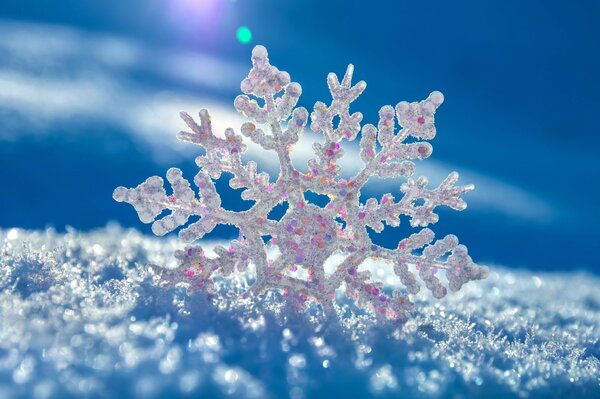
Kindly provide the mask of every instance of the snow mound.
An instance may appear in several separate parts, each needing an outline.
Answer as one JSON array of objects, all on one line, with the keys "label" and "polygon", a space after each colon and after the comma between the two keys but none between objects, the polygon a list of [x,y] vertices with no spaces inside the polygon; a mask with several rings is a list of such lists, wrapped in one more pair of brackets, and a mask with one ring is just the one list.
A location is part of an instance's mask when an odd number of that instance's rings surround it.
[{"label": "snow mound", "polygon": [[[218,281],[215,294],[188,297],[184,286],[166,289],[159,273],[148,264],[174,267],[173,252],[179,245],[175,240],[146,237],[135,231],[112,226],[91,233],[42,231],[0,230],[0,397],[66,398],[71,397],[219,397],[276,398],[415,396],[423,397],[490,396],[561,396],[598,397],[600,390],[600,278],[584,273],[543,274],[493,267],[489,279],[471,283],[440,301],[425,293],[416,296],[417,311],[406,325],[379,326],[370,316],[359,313],[349,302],[337,310],[339,318],[324,320],[317,310],[302,315],[286,307],[278,293],[269,293],[257,299],[242,295],[251,275]],[[366,266],[391,289],[396,283],[388,265],[372,262]]]}]

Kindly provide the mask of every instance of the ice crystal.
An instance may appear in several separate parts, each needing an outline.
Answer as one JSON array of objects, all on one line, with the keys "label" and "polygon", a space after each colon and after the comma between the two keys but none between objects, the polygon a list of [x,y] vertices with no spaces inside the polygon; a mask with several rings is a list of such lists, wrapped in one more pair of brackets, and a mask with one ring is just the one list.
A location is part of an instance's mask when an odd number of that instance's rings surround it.
[{"label": "ice crystal", "polygon": [[[240,231],[240,238],[232,241],[229,248],[215,247],[216,258],[208,258],[200,246],[191,246],[175,253],[181,267],[166,276],[171,283],[187,282],[193,289],[213,290],[215,274],[227,276],[237,271],[242,272],[252,264],[256,270],[256,279],[249,291],[256,294],[275,289],[297,308],[304,309],[311,300],[321,305],[326,314],[334,314],[335,291],[341,288],[360,307],[371,311],[380,319],[405,319],[414,306],[408,296],[421,290],[413,269],[436,298],[443,298],[448,291],[435,274],[444,271],[450,290],[457,291],[465,282],[486,277],[487,268],[476,266],[455,236],[449,235],[434,242],[434,233],[425,227],[438,221],[435,207],[442,205],[461,211],[467,206],[460,196],[474,186],[455,186],[459,175],[453,171],[437,188],[427,188],[427,178],[412,179],[415,168],[413,161],[430,157],[433,147],[426,141],[435,137],[434,114],[445,98],[439,91],[432,92],[424,101],[381,107],[378,126],[367,124],[361,127],[362,113],[350,113],[349,106],[367,87],[363,80],[352,86],[353,65],[349,65],[341,83],[334,73],[329,74],[327,81],[333,100],[330,105],[317,101],[310,116],[310,129],[323,135],[324,141],[313,145],[315,157],[309,160],[306,171],[295,169],[289,154],[309,122],[309,113],[304,107],[295,107],[301,94],[301,85],[290,81],[289,75],[270,64],[264,47],[256,46],[252,53],[252,68],[241,84],[242,94],[235,99],[234,107],[250,120],[241,126],[241,134],[266,150],[274,151],[280,162],[280,172],[275,182],[266,172],[258,172],[255,161],[243,162],[241,156],[246,149],[243,137],[228,128],[223,138],[213,134],[209,112],[204,109],[199,112],[199,125],[187,112],[180,115],[192,132],[180,132],[177,138],[203,147],[206,153],[195,160],[200,170],[193,180],[199,191],[198,198],[179,169],[173,168],[166,173],[173,192],[169,196],[163,186],[163,179],[155,175],[134,189],[117,188],[113,194],[116,201],[132,203],[143,223],[153,222],[151,231],[160,236],[182,227],[178,237],[188,244],[201,238],[219,224],[235,225]],[[411,226],[421,230],[402,240],[394,250],[374,245],[369,236],[367,226],[379,233],[384,229],[383,222],[391,226],[399,226],[401,214],[409,217]],[[233,212],[223,208],[213,181],[224,172],[234,174],[229,183],[233,189],[242,189],[242,199],[256,201],[248,211]],[[369,258],[387,259],[406,289],[402,291],[386,292],[382,283],[372,281],[371,272],[358,268]],[[379,200],[372,198],[360,203],[361,190],[371,176],[382,178],[407,177],[400,189],[404,195],[397,202],[392,194],[386,194]],[[360,157],[364,163],[363,169],[350,179],[341,178],[338,161],[344,154],[341,141],[354,141],[360,133]],[[326,195],[330,200],[323,208],[305,200],[306,191]],[[274,207],[285,202],[289,207],[280,221],[267,218]],[[331,273],[326,272],[324,264],[333,254],[343,254],[344,258]],[[270,245],[278,249],[276,257],[269,257],[265,239],[269,235]],[[200,218],[185,227],[191,216]],[[167,216],[159,217],[165,211],[170,211]]]}]

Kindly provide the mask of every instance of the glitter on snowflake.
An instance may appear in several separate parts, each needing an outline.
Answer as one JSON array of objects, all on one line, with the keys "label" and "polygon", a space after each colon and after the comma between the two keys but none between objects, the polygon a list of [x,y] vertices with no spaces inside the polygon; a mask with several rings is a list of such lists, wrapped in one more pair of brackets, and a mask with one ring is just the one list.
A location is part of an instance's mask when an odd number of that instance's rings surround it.
[{"label": "glitter on snowflake", "polygon": [[[432,147],[427,141],[435,137],[434,114],[445,98],[437,90],[422,101],[381,107],[378,126],[367,124],[361,127],[362,113],[349,114],[349,106],[367,87],[363,80],[352,86],[353,65],[349,65],[341,83],[334,73],[329,74],[327,81],[333,100],[329,106],[317,101],[310,116],[310,128],[323,134],[324,142],[314,144],[315,158],[309,160],[306,171],[296,170],[290,158],[290,152],[309,122],[309,114],[305,108],[295,107],[301,94],[301,85],[290,81],[289,75],[270,65],[265,47],[256,46],[252,53],[253,67],[241,84],[242,94],[235,99],[234,107],[250,121],[241,125],[241,133],[264,149],[274,151],[280,162],[280,173],[274,183],[265,172],[258,173],[255,161],[243,162],[241,156],[246,149],[243,137],[227,128],[224,138],[214,136],[208,111],[204,109],[199,112],[199,124],[185,112],[180,115],[192,132],[179,132],[178,138],[204,147],[206,153],[195,160],[200,170],[193,180],[199,191],[198,198],[179,169],[173,168],[166,173],[173,192],[167,196],[161,177],[153,176],[134,189],[118,187],[113,194],[115,200],[133,205],[143,223],[152,223],[152,231],[160,236],[186,225],[191,216],[200,217],[179,232],[179,238],[187,244],[200,239],[218,224],[235,225],[240,231],[240,238],[232,241],[229,248],[216,247],[216,258],[207,257],[200,246],[190,246],[175,254],[181,267],[165,276],[173,283],[186,282],[195,290],[213,291],[213,276],[244,272],[251,263],[256,268],[256,279],[249,291],[256,294],[275,289],[298,309],[303,309],[311,302],[319,303],[326,314],[334,314],[335,291],[345,287],[345,294],[360,307],[374,313],[379,320],[392,319],[404,320],[414,307],[408,296],[421,290],[413,269],[436,298],[445,297],[447,290],[436,275],[443,270],[452,291],[459,290],[467,281],[486,278],[488,268],[476,266],[455,236],[449,235],[434,242],[434,233],[425,227],[438,221],[435,207],[442,205],[461,211],[467,207],[460,195],[473,189],[473,185],[455,186],[459,175],[453,171],[437,188],[427,188],[427,178],[412,179],[415,167],[411,160],[423,160],[431,155]],[[372,244],[366,226],[380,233],[386,224],[398,227],[401,215],[409,216],[411,227],[422,227],[420,231],[400,241],[395,251]],[[358,268],[369,258],[385,259],[390,262],[407,292],[386,292],[381,282],[372,281],[372,273]],[[372,175],[381,178],[407,177],[401,186],[402,198],[398,201],[390,194],[385,194],[379,201],[371,197],[362,205],[360,201],[361,189]],[[234,212],[222,208],[220,198],[213,183],[224,172],[231,173],[230,187],[243,190],[242,199],[256,201],[248,211]],[[340,178],[338,161],[344,154],[340,142],[355,140],[360,131],[360,156],[365,165],[360,172],[350,179]],[[304,195],[307,191],[328,196],[329,202],[323,208],[307,202]],[[346,257],[331,274],[325,271],[325,262],[334,254],[342,254]],[[289,209],[279,221],[266,217],[274,207],[286,201]],[[278,251],[276,258],[269,258],[265,240],[267,236]],[[395,119],[401,127],[396,133]],[[170,212],[167,216],[159,217],[165,210]]]}]

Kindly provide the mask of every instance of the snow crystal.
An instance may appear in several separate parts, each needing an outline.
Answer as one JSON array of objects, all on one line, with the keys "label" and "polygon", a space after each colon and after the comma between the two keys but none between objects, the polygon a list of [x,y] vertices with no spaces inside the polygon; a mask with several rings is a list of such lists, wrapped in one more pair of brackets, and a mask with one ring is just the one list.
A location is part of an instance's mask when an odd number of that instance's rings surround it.
[{"label": "snow crystal", "polygon": [[[152,231],[160,237],[183,226],[178,235],[182,241],[189,243],[202,238],[220,224],[235,225],[240,231],[239,239],[232,241],[228,250],[223,247],[215,247],[216,258],[207,258],[201,246],[192,246],[176,253],[181,269],[168,275],[173,285],[186,280],[191,290],[213,291],[214,276],[243,272],[252,264],[256,269],[256,278],[249,291],[255,294],[270,290],[282,292],[284,300],[298,309],[306,309],[309,301],[317,302],[327,315],[334,315],[335,291],[344,286],[347,297],[374,314],[380,320],[405,320],[415,306],[407,294],[415,294],[421,290],[414,271],[436,298],[445,297],[447,289],[436,275],[441,269],[451,291],[458,291],[465,283],[487,277],[487,268],[477,266],[455,236],[449,235],[434,242],[434,232],[426,227],[438,221],[437,207],[444,206],[461,211],[467,207],[461,195],[473,189],[473,185],[457,186],[458,174],[453,171],[437,188],[429,189],[426,177],[412,178],[415,168],[414,160],[423,160],[432,154],[432,145],[426,141],[437,135],[433,116],[445,98],[437,90],[420,102],[400,102],[394,107],[387,105],[380,109],[378,126],[367,124],[361,127],[362,113],[349,113],[350,106],[366,88],[364,80],[352,85],[354,67],[350,64],[341,81],[332,72],[326,78],[332,98],[330,106],[318,101],[310,115],[304,107],[296,107],[302,91],[300,84],[290,81],[289,74],[271,65],[264,46],[256,46],[252,52],[252,68],[241,84],[242,93],[233,101],[236,109],[250,120],[239,128],[246,138],[268,151],[274,151],[281,167],[276,182],[271,183],[268,173],[257,173],[257,164],[252,161],[244,164],[240,155],[248,148],[243,137],[230,128],[225,130],[225,139],[214,135],[209,112],[204,108],[199,113],[200,125],[187,112],[180,115],[192,132],[180,132],[177,136],[180,140],[201,146],[206,154],[195,158],[200,170],[193,180],[199,191],[199,197],[178,168],[170,168],[166,174],[173,193],[167,196],[162,177],[152,176],[135,188],[117,187],[112,194],[115,200],[132,204],[141,221],[152,224]],[[385,225],[399,226],[401,215],[409,217],[411,226],[424,228],[399,242],[397,249],[391,250],[375,245],[368,233],[368,227],[380,233]],[[406,289],[384,294],[381,282],[367,282],[373,275],[357,268],[370,258],[386,259]],[[221,208],[221,199],[213,182],[225,172],[232,174],[229,184],[233,189],[242,189],[241,198],[255,202],[247,211],[235,212]],[[289,155],[307,125],[314,131],[322,134],[325,141],[312,145],[316,156],[308,161],[306,170],[295,168]],[[372,176],[384,179],[403,177],[407,180],[399,187],[403,194],[399,202],[388,192],[379,201],[372,197],[360,203],[362,188]],[[341,142],[355,140],[359,134],[363,168],[351,179],[340,178],[339,160],[345,155]],[[328,203],[322,208],[305,201],[307,191],[329,197]],[[281,220],[267,219],[274,207],[285,203],[289,207]],[[325,263],[331,256],[345,254],[330,275],[326,274]],[[270,246],[278,248],[279,255],[269,259],[264,241],[268,236]],[[190,217],[200,217],[189,225]]]}]

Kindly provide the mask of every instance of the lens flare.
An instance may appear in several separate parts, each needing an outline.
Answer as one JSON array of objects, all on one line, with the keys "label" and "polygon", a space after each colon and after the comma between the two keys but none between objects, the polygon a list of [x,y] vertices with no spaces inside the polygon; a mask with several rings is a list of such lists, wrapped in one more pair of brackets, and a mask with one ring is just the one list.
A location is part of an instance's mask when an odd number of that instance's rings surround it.
[{"label": "lens flare", "polygon": [[243,44],[246,44],[250,42],[252,38],[252,33],[250,29],[248,27],[242,26],[237,29],[237,31],[236,35],[239,42]]}]

